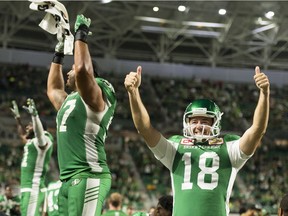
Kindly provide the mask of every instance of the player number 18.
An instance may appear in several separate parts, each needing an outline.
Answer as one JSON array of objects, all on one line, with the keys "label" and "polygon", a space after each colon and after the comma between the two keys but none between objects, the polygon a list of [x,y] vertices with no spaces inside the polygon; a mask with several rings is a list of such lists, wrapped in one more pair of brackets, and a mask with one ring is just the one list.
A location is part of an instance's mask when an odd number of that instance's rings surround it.
[{"label": "player number 18", "polygon": [[[218,182],[219,176],[217,172],[216,172],[219,168],[219,156],[214,152],[206,152],[202,154],[201,154],[199,158],[199,167],[201,171],[198,174],[197,180],[197,184],[201,189],[212,190],[218,186]],[[191,181],[191,172],[192,168],[191,161],[191,152],[187,153],[185,153],[182,158],[182,161],[184,161],[184,181],[182,184],[182,190],[187,190],[192,189],[193,185]],[[212,159],[212,166],[210,167],[206,166],[206,160],[208,159]],[[205,175],[210,175],[211,177],[211,181],[209,182],[205,182]]]}]

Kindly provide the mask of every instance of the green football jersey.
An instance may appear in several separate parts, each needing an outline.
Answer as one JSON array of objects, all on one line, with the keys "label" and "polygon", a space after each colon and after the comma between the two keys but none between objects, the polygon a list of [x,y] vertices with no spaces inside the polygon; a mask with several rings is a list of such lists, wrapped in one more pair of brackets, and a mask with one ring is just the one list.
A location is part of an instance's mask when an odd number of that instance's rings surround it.
[{"label": "green football jersey", "polygon": [[68,95],[57,114],[57,127],[58,159],[60,171],[60,180],[68,179],[77,174],[82,173],[110,173],[107,163],[104,147],[106,137],[109,126],[112,121],[116,105],[116,99],[114,90],[111,84],[107,81],[101,78],[95,78],[100,87],[105,98],[105,109],[101,112],[93,112],[83,100],[77,91]]},{"label": "green football jersey", "polygon": [[[234,182],[238,171],[245,163],[249,157],[240,152],[239,143],[239,136],[233,135],[227,135],[222,138],[218,138],[202,143],[196,143],[192,140],[181,136],[174,136],[167,140],[162,137],[157,146],[151,149],[155,155],[170,171],[174,201],[173,210],[173,216],[204,216],[208,215],[219,216],[229,216],[229,200]],[[159,148],[161,148],[162,153],[159,153]],[[162,152],[165,148],[165,153]]]},{"label": "green football jersey", "polygon": [[44,133],[46,137],[47,143],[47,145],[45,149],[40,149],[40,147],[38,146],[36,138],[35,138],[28,140],[24,147],[24,152],[21,164],[21,188],[32,188],[32,186],[36,184],[38,185],[39,184],[41,188],[45,187],[45,176],[47,172],[52,153],[53,149],[53,137],[49,132],[45,131]]}]

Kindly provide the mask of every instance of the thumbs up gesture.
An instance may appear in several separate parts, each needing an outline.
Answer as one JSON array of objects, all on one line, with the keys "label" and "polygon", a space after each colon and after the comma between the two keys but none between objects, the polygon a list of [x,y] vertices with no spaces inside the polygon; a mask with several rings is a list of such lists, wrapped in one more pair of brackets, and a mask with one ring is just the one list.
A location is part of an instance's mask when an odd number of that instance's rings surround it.
[{"label": "thumbs up gesture", "polygon": [[141,79],[142,67],[140,66],[137,67],[137,72],[131,72],[128,74],[126,76],[124,83],[126,90],[131,93],[141,85]]},{"label": "thumbs up gesture", "polygon": [[259,66],[256,66],[255,69],[255,73],[254,78],[256,86],[262,91],[264,92],[262,93],[268,93],[270,85],[268,77],[263,73],[261,72]]}]

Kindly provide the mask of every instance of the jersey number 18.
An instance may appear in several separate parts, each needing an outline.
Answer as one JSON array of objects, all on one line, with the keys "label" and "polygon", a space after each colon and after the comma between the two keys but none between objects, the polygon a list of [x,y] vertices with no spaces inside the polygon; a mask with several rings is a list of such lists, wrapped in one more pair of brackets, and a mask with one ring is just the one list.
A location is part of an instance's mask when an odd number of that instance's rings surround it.
[{"label": "jersey number 18", "polygon": [[[201,171],[198,174],[197,180],[197,184],[201,189],[212,190],[218,186],[218,180],[219,176],[217,172],[216,172],[219,168],[219,156],[214,152],[206,152],[202,154],[201,154],[199,158],[199,167]],[[182,190],[187,190],[192,189],[193,185],[191,181],[191,172],[192,168],[191,161],[191,152],[187,153],[185,153],[182,158],[182,161],[184,161],[184,181],[182,184]],[[212,159],[212,165],[211,167],[206,165],[206,160],[208,159]],[[207,182],[205,182],[205,175],[210,175],[211,179],[211,181]]]}]

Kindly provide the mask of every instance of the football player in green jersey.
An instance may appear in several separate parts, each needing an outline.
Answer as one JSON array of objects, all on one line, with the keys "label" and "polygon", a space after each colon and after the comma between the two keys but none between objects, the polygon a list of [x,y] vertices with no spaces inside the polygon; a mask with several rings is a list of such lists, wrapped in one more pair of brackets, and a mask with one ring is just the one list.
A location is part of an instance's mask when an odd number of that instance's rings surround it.
[{"label": "football player in green jersey", "polygon": [[123,198],[122,195],[117,192],[111,193],[108,199],[108,209],[104,214],[103,212],[102,216],[128,216],[122,210],[122,202]]},{"label": "football player in green jersey", "polygon": [[59,42],[56,46],[48,77],[47,88],[47,94],[51,102],[57,111],[57,137],[58,161],[60,172],[60,178],[62,185],[60,189],[58,202],[60,215],[83,215],[101,215],[103,203],[110,190],[111,184],[111,176],[109,168],[107,164],[105,149],[105,140],[107,135],[108,129],[114,115],[116,104],[116,99],[114,90],[111,84],[106,80],[99,77],[97,73],[97,69],[93,65],[88,46],[89,27],[91,23],[90,18],[87,18],[82,15],[78,15],[75,24],[74,57],[74,63],[71,70],[67,73],[68,77],[66,85],[72,91],[69,95],[65,90],[65,85],[62,70],[62,63],[64,56],[64,37],[61,35],[57,37]]},{"label": "football player in green jersey", "polygon": [[42,214],[45,192],[46,188],[45,183],[45,177],[48,170],[49,163],[51,158],[53,147],[53,137],[43,126],[43,124],[40,119],[35,105],[34,100],[29,98],[27,101],[27,106],[23,106],[31,116],[32,122],[27,125],[25,130],[22,124],[18,107],[17,103],[13,100],[12,103],[13,107],[11,109],[17,122],[17,127],[18,133],[24,145],[24,152],[21,164],[21,178],[20,182],[21,188],[21,216],[37,216]]},{"label": "football player in green jersey", "polygon": [[221,119],[222,114],[219,108],[213,101],[204,99],[195,100],[187,106],[183,118],[183,136],[173,136],[167,139],[157,130],[152,126],[149,115],[141,99],[139,91],[139,87],[141,83],[141,75],[142,69],[140,65],[135,72],[131,72],[127,74],[124,83],[128,93],[133,120],[136,128],[158,160],[159,160],[170,170],[174,201],[173,212],[173,216],[205,216],[209,215],[218,216],[229,216],[229,200],[236,175],[240,169],[253,154],[259,145],[268,125],[269,111],[269,104],[270,86],[268,77],[256,66],[254,78],[255,83],[259,90],[259,96],[258,103],[254,112],[253,123],[241,137],[234,135],[226,135],[223,137],[218,137],[220,133]]}]

